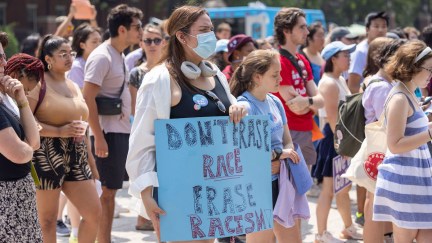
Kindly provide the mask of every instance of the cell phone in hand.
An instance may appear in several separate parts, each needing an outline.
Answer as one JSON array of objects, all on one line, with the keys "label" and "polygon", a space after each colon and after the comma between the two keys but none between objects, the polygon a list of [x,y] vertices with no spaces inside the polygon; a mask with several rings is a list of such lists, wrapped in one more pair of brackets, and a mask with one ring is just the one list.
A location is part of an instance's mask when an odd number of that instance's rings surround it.
[{"label": "cell phone in hand", "polygon": [[426,97],[424,101],[423,100],[422,105],[426,105],[430,103],[432,100],[432,96],[428,96],[430,97]]}]

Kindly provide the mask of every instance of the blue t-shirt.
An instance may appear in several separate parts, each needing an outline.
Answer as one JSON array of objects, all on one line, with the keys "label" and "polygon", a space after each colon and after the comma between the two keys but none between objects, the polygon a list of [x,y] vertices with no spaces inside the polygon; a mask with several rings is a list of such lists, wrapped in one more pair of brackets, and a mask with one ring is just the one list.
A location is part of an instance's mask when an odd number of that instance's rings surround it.
[{"label": "blue t-shirt", "polygon": [[[247,91],[245,91],[242,95],[237,98],[238,103],[246,106],[249,115],[268,115],[270,123],[269,123],[271,131],[271,148],[273,149],[277,147],[283,148],[283,134],[284,126],[287,122],[284,109],[280,99],[275,96],[271,94],[267,94],[265,101],[257,100],[252,94]],[[272,175],[272,179],[275,180],[278,178],[278,175]]]},{"label": "blue t-shirt", "polygon": [[369,46],[367,40],[367,39],[361,42],[356,46],[356,50],[351,54],[351,60],[350,67],[348,73],[353,73],[357,74],[361,76],[361,82],[363,82],[363,76],[362,76],[364,69],[366,66],[367,55]]},{"label": "blue t-shirt", "polygon": [[313,77],[315,84],[318,85],[319,80],[320,82],[321,76],[321,66],[317,64],[310,62],[311,70],[312,68]]}]

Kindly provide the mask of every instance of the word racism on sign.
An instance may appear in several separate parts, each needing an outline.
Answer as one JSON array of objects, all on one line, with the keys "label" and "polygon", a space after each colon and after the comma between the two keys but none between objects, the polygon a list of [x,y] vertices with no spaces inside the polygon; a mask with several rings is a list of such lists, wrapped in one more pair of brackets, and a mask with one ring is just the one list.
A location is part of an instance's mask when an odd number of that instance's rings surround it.
[{"label": "word racism on sign", "polygon": [[352,183],[353,182],[346,178],[341,177],[341,175],[345,173],[347,170],[350,164],[350,159],[344,159],[346,158],[339,155],[334,158],[333,159],[333,184],[334,194],[338,193],[343,189],[352,184]]},{"label": "word racism on sign", "polygon": [[157,169],[159,182],[158,195],[159,206],[168,213],[160,217],[161,235],[161,241],[178,241],[208,239],[238,235],[269,229],[273,227],[271,183],[270,140],[270,130],[267,116],[248,116],[236,125],[230,122],[228,117],[210,117],[183,119],[157,120],[155,124]]}]

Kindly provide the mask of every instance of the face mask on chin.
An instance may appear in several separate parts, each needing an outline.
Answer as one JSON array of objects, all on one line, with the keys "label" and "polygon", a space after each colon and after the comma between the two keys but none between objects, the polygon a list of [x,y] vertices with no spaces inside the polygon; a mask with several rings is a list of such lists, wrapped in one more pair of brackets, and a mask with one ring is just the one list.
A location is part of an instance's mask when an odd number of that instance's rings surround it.
[{"label": "face mask on chin", "polygon": [[201,57],[201,58],[206,59],[212,55],[213,55],[216,48],[216,44],[217,40],[215,35],[213,31],[210,31],[210,32],[199,34],[195,36],[186,33],[186,34],[191,36],[197,38],[197,43],[198,43],[197,47],[193,48],[189,46],[195,53]]}]

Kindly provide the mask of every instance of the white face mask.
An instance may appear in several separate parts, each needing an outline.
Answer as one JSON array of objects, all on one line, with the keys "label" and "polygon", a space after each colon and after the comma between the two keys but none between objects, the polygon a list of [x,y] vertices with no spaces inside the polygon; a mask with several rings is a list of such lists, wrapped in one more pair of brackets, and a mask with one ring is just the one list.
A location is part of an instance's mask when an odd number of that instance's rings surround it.
[{"label": "white face mask", "polygon": [[194,48],[190,47],[195,53],[204,59],[206,59],[212,55],[215,51],[216,47],[217,39],[213,31],[210,31],[210,32],[199,34],[195,36],[188,34],[189,35],[194,37],[197,38],[198,45]]}]

